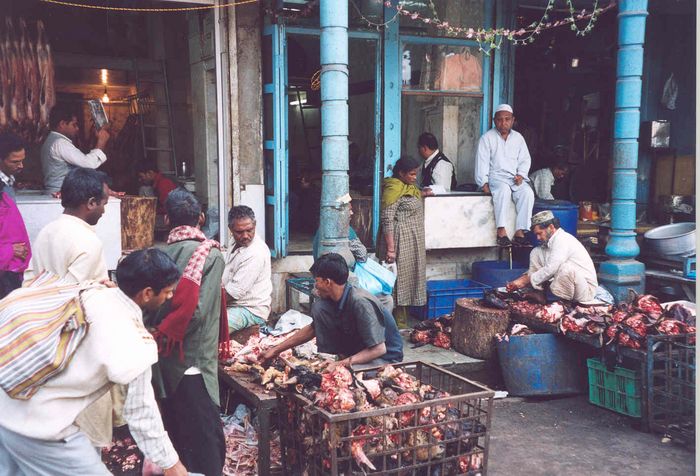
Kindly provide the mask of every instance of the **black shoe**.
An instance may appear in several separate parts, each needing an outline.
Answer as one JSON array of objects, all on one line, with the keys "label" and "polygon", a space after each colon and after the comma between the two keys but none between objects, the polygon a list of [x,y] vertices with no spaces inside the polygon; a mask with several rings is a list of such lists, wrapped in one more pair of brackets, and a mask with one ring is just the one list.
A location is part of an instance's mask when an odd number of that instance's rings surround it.
[{"label": "black shoe", "polygon": [[514,236],[512,244],[517,247],[532,247],[531,241],[526,238],[528,237],[522,236]]},{"label": "black shoe", "polygon": [[513,244],[510,239],[506,236],[500,236],[502,237],[497,237],[497,246],[502,247],[511,247]]}]

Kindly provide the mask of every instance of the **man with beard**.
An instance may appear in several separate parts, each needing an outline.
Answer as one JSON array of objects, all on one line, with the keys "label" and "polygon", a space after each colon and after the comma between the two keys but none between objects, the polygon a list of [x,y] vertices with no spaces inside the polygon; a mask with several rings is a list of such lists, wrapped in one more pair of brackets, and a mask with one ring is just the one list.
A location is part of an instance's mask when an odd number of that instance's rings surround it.
[{"label": "man with beard", "polygon": [[584,302],[593,300],[596,296],[598,285],[597,277],[594,265],[590,256],[578,239],[560,228],[559,220],[548,209],[532,216],[532,231],[542,244],[531,251],[528,272],[513,281],[507,283],[506,288],[510,292],[530,286],[536,291],[533,295],[540,303],[545,301],[544,291],[548,287],[552,294],[563,300],[577,302]]}]

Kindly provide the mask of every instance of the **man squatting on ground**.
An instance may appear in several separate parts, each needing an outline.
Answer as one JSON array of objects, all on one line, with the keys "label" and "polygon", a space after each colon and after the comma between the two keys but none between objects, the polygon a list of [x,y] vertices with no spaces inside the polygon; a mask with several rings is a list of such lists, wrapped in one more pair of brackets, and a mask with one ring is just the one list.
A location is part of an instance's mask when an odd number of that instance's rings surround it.
[{"label": "man squatting on ground", "polygon": [[531,251],[528,272],[513,281],[507,283],[507,290],[511,292],[529,286],[538,291],[540,303],[545,301],[544,292],[548,288],[557,297],[566,301],[585,302],[593,300],[596,295],[598,285],[596,272],[591,257],[578,239],[560,228],[560,222],[549,209],[535,214],[532,218],[532,231],[542,244]]}]

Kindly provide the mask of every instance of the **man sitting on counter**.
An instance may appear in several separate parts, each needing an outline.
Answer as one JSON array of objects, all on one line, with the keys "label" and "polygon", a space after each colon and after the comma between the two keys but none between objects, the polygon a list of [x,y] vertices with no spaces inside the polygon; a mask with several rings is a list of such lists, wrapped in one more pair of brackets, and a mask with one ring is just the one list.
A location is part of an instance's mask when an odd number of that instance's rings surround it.
[{"label": "man sitting on counter", "polygon": [[[534,204],[534,193],[528,182],[528,175],[531,163],[531,158],[523,136],[512,128],[514,121],[513,108],[507,104],[501,104],[496,109],[493,121],[495,127],[486,132],[479,140],[476,157],[475,176],[477,186],[486,193],[492,193],[497,230],[497,245],[504,247],[513,245],[520,246],[531,246],[524,233],[530,228],[530,220]],[[516,213],[516,230],[512,241],[507,235],[506,229],[508,204],[511,200],[515,203]]]},{"label": "man sitting on counter", "polygon": [[108,132],[103,128],[97,131],[97,142],[95,148],[85,155],[72,142],[78,137],[79,129],[76,113],[68,106],[64,104],[57,104],[51,111],[49,119],[49,126],[51,130],[41,148],[41,158],[45,188],[48,193],[55,193],[60,191],[64,179],[70,170],[77,167],[96,169],[102,165],[107,159],[104,150],[110,136]]},{"label": "man sitting on counter", "polygon": [[310,270],[315,280],[315,289],[320,297],[313,302],[311,312],[313,323],[301,329],[297,333],[261,354],[260,362],[268,362],[284,351],[305,343],[316,337],[318,351],[324,353],[337,354],[341,359],[330,366],[329,371],[339,365],[357,367],[376,366],[388,363],[400,362],[403,358],[403,342],[393,317],[376,298],[368,292],[347,283],[349,272],[345,259],[337,253],[328,253],[316,260]]},{"label": "man sitting on counter", "polygon": [[584,247],[578,239],[560,228],[559,220],[550,210],[544,210],[532,216],[532,231],[542,244],[531,251],[528,272],[506,285],[507,290],[511,292],[530,286],[536,290],[529,295],[542,304],[546,302],[545,293],[547,288],[558,298],[566,301],[579,302],[586,302],[594,299],[598,290],[598,284],[596,272],[592,259]]}]

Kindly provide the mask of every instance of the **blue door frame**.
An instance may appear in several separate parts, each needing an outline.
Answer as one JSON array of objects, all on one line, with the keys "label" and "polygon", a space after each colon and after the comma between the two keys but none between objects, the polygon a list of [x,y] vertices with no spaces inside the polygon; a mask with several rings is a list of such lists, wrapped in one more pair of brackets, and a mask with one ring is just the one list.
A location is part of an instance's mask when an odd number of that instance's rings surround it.
[{"label": "blue door frame", "polygon": [[[272,164],[265,163],[265,169],[273,175],[266,174],[265,180],[273,183],[266,183],[265,205],[273,207],[273,235],[272,240],[267,239],[273,257],[283,257],[287,255],[287,249],[289,233],[288,180],[288,120],[287,67],[286,63],[287,51],[285,27],[282,23],[264,26],[263,35],[271,37],[272,49],[272,83],[263,84],[263,96],[272,96],[272,101],[273,129],[271,138],[264,139],[263,146],[266,160],[272,160]],[[272,194],[267,192],[272,189]],[[269,152],[273,152],[271,158]]]},{"label": "blue door frame", "polygon": [[[321,30],[317,28],[296,27],[274,24],[264,27],[264,35],[272,35],[272,51],[273,83],[264,85],[263,94],[272,94],[273,106],[273,123],[274,133],[272,139],[264,141],[264,149],[274,153],[274,166],[267,169],[273,171],[274,194],[266,194],[266,204],[274,207],[274,236],[271,247],[273,257],[283,257],[287,255],[289,238],[288,175],[289,166],[288,153],[288,121],[287,38],[290,34],[320,37]],[[376,41],[375,109],[374,116],[375,158],[373,196],[372,236],[375,241],[378,229],[381,171],[381,104],[382,100],[381,51],[381,34],[372,32],[349,31],[348,36],[352,39],[366,39]]]}]

